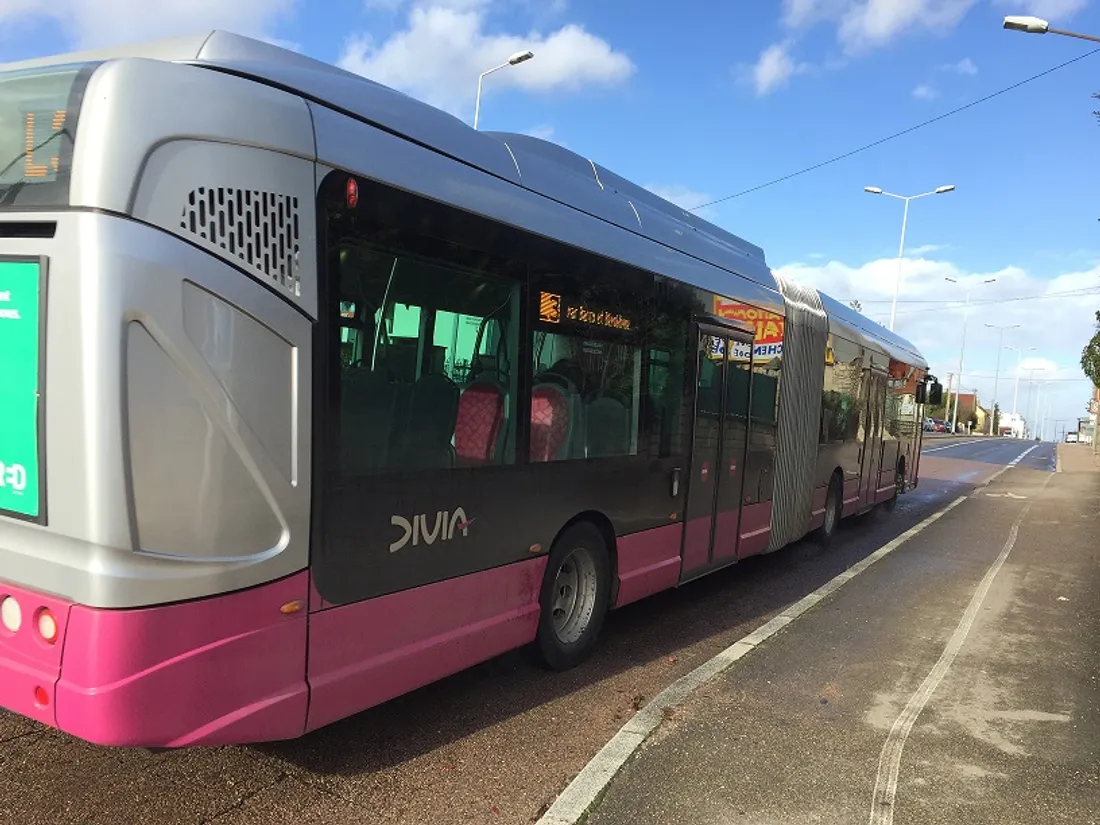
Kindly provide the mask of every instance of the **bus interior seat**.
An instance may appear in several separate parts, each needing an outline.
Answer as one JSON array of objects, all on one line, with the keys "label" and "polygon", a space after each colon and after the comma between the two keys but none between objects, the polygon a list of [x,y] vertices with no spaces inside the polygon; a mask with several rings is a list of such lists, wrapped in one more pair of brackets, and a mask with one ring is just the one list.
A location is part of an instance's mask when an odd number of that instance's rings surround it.
[{"label": "bus interior seat", "polygon": [[492,463],[496,457],[501,434],[505,421],[505,391],[503,385],[486,377],[478,377],[469,383],[459,396],[454,433],[454,445],[458,460],[464,463],[477,464]]},{"label": "bus interior seat", "polygon": [[453,459],[451,441],[455,430],[459,404],[460,392],[458,386],[443,374],[430,373],[422,376],[410,387],[407,411],[401,416],[403,429],[401,456],[402,467],[412,469],[450,467]]},{"label": "bus interior seat", "polygon": [[387,370],[354,369],[347,374],[343,382],[341,404],[341,424],[345,466],[354,473],[385,467],[387,463],[392,423],[395,415],[398,389]]},{"label": "bus interior seat", "polygon": [[586,457],[598,457],[628,455],[630,451],[630,407],[620,399],[608,393],[601,392],[592,397],[586,405],[585,415]]},{"label": "bus interior seat", "polygon": [[575,428],[572,414],[571,394],[557,383],[537,383],[532,392],[530,439],[531,461],[543,462],[564,459],[572,456],[572,441]]}]

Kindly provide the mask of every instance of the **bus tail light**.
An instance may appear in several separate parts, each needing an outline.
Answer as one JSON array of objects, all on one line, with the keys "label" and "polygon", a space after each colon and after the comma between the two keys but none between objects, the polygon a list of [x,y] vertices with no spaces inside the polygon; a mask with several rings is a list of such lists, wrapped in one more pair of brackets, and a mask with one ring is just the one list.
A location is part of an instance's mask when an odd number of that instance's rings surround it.
[{"label": "bus tail light", "polygon": [[36,616],[36,628],[42,640],[51,645],[57,641],[59,628],[56,620],[49,608],[44,607],[39,609]]},{"label": "bus tail light", "polygon": [[0,621],[5,629],[11,633],[15,633],[19,631],[22,623],[22,610],[18,601],[12,596],[4,596],[0,601]]}]

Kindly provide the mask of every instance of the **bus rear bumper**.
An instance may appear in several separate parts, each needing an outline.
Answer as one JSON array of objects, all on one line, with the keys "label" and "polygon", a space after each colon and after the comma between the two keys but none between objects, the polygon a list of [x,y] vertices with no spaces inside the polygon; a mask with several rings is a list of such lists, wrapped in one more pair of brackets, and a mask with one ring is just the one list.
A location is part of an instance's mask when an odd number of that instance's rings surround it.
[{"label": "bus rear bumper", "polygon": [[[240,592],[171,605],[127,610],[109,610],[69,604],[0,582],[0,595],[18,599],[24,619],[17,632],[0,629],[0,706],[93,743],[111,746],[176,747],[292,739],[304,732],[309,699],[305,673],[309,581],[307,572],[301,572],[282,580]],[[58,623],[57,639],[52,645],[43,640],[33,620],[41,606],[48,607]]]}]

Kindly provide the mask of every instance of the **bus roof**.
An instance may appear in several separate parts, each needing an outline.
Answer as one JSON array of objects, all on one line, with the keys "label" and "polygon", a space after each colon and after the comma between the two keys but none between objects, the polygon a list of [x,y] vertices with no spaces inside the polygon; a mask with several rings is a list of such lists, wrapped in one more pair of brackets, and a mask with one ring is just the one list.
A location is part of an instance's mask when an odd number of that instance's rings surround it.
[{"label": "bus roof", "polygon": [[[72,63],[94,62],[125,58],[141,58],[205,66],[281,87],[492,174],[562,201],[561,196],[524,180],[526,166],[529,178],[560,179],[562,175],[535,175],[535,170],[548,164],[584,185],[567,187],[569,206],[600,217],[779,292],[781,287],[765,261],[764,249],[701,218],[590,160],[551,142],[520,134],[476,131],[456,117],[401,92],[335,66],[267,42],[217,29],[189,36],[58,55],[0,65],[1,72]],[[910,363],[927,366],[913,344],[819,291],[826,313],[857,329],[889,351],[908,353]],[[633,215],[628,226],[607,203],[610,196],[628,201]]]}]

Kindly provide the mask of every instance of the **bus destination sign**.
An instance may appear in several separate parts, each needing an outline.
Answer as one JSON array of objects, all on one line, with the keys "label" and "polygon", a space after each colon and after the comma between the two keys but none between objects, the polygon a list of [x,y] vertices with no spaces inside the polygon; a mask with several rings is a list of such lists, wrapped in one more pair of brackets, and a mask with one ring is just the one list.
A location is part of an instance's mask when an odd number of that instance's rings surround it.
[{"label": "bus destination sign", "polygon": [[600,308],[595,308],[567,301],[559,294],[547,292],[540,292],[539,311],[539,320],[544,323],[569,323],[597,327],[619,331],[630,331],[634,328],[631,319],[617,312]]}]

